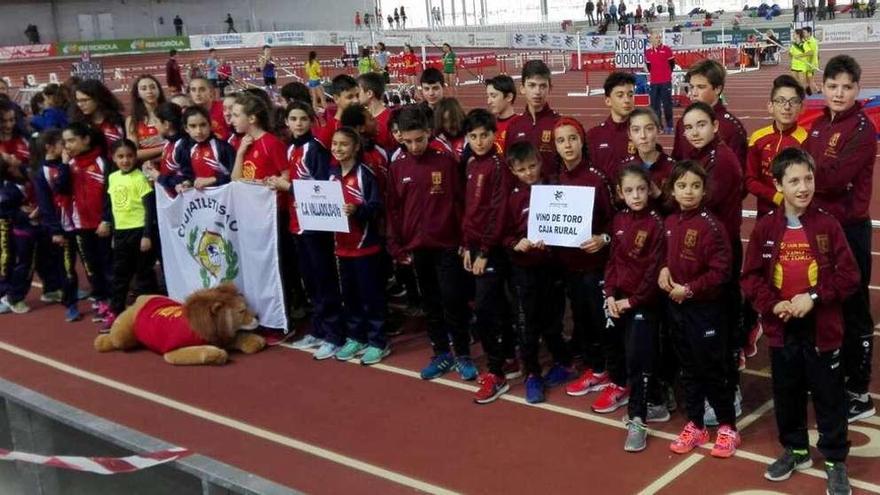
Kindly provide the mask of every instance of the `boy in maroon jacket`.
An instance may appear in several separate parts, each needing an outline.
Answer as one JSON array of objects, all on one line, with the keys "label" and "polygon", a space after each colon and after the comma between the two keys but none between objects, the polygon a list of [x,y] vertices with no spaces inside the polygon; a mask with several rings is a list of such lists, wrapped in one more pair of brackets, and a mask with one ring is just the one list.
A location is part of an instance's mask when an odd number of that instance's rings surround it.
[{"label": "boy in maroon jacket", "polygon": [[635,149],[629,138],[629,115],[634,109],[634,90],[636,82],[635,78],[632,74],[621,72],[612,72],[606,79],[604,83],[605,104],[610,110],[610,115],[601,123],[587,131],[587,140],[592,165],[599,170],[615,185],[617,180],[617,166],[625,158],[635,153]]},{"label": "boy in maroon jacket", "polygon": [[861,104],[857,103],[861,70],[857,62],[847,55],[838,55],[829,60],[823,73],[823,91],[827,105],[822,116],[814,122],[803,147],[816,161],[816,204],[834,216],[841,224],[860,271],[860,289],[843,303],[844,325],[843,363],[846,375],[846,387],[849,394],[849,422],[875,415],[875,408],[867,392],[871,376],[874,323],[870,311],[869,283],[871,278],[871,225],[869,211],[872,195],[872,175],[877,147],[875,127],[861,110]]},{"label": "boy in maroon jacket", "polygon": [[480,388],[473,399],[480,404],[492,402],[509,388],[503,369],[505,358],[501,343],[506,307],[504,284],[508,270],[506,257],[501,246],[503,231],[503,206],[512,184],[512,178],[495,143],[495,117],[486,109],[474,109],[468,113],[463,126],[470,151],[466,166],[465,207],[463,221],[463,239],[462,250],[464,270],[474,275],[475,282],[475,308],[476,326],[483,349],[488,359],[488,372],[480,377]]},{"label": "boy in maroon jacket", "polygon": [[521,91],[526,101],[526,107],[523,113],[513,118],[507,128],[505,145],[508,149],[514,142],[528,141],[536,147],[541,155],[541,161],[544,165],[544,176],[551,180],[555,180],[559,173],[557,162],[556,151],[553,140],[553,130],[559,115],[551,109],[547,101],[552,86],[551,81],[551,73],[549,68],[542,60],[530,60],[524,64],[522,71]]},{"label": "boy in maroon jacket", "polygon": [[859,288],[859,271],[843,230],[833,216],[821,209],[812,201],[815,189],[813,160],[804,150],[788,147],[773,160],[772,171],[777,189],[783,196],[783,206],[759,219],[751,235],[744,267],[742,284],[747,297],[761,315],[770,350],[773,382],[773,395],[779,439],[786,452],[766,469],[765,478],[775,482],[787,479],[793,471],[807,469],[812,465],[807,432],[807,393],[812,396],[819,433],[818,449],[825,456],[828,493],[835,494],[851,493],[844,463],[849,449],[847,437],[847,404],[844,383],[844,371],[840,365],[843,339],[843,301]]},{"label": "boy in maroon jacket", "polygon": [[[388,215],[387,238],[389,252],[400,263],[413,265],[417,275],[434,355],[429,364],[421,371],[421,378],[428,380],[436,378],[456,367],[463,380],[476,379],[477,371],[470,357],[466,301],[462,266],[458,251],[461,244],[461,220],[464,188],[457,162],[449,155],[428,146],[430,131],[428,120],[422,109],[414,106],[401,109],[398,121],[398,128],[404,148],[399,152],[391,168],[386,201]],[[450,351],[450,337],[456,354],[455,360]]]},{"label": "boy in maroon jacket", "polygon": [[[747,155],[748,135],[742,123],[730,113],[720,99],[725,86],[726,71],[722,65],[714,60],[706,59],[693,66],[686,74],[685,78],[690,86],[689,96],[692,102],[700,101],[708,105],[714,110],[719,126],[718,130],[720,139],[728,145],[737,157],[741,166],[745,166]],[[692,147],[684,135],[684,127],[681,118],[676,124],[672,157],[677,160],[688,159]]]},{"label": "boy in maroon jacket", "polygon": [[[519,335],[520,354],[526,375],[526,402],[531,403],[545,402],[544,387],[558,385],[571,377],[571,356],[562,335],[562,317],[565,309],[564,278],[550,251],[542,241],[533,242],[527,239],[531,185],[546,183],[541,174],[542,165],[537,149],[529,142],[517,142],[508,149],[507,157],[511,172],[518,179],[505,204],[504,236],[503,243],[511,257],[511,288],[513,293],[516,324]],[[541,339],[546,344],[554,363],[546,375],[542,376],[539,354]]]}]

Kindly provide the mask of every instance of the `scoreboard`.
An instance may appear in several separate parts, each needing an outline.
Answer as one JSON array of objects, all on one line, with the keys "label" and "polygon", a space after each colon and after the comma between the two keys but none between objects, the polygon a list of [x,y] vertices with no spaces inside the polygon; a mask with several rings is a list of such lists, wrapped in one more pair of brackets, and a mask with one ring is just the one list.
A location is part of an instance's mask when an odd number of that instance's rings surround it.
[{"label": "scoreboard", "polygon": [[615,56],[614,61],[616,69],[642,69],[645,64],[644,53],[648,42],[646,37],[618,37],[615,43]]}]

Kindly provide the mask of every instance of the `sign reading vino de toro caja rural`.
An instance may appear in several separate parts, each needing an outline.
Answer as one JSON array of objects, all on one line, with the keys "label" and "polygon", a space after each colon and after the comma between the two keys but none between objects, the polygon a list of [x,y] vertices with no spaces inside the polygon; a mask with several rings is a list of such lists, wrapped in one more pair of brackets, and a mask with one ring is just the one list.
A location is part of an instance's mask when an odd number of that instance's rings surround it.
[{"label": "sign reading vino de toro caja rural", "polygon": [[528,226],[528,239],[534,242],[541,240],[547,245],[566,247],[578,247],[592,236],[592,215],[594,203],[595,191],[594,187],[535,185],[531,189]]}]

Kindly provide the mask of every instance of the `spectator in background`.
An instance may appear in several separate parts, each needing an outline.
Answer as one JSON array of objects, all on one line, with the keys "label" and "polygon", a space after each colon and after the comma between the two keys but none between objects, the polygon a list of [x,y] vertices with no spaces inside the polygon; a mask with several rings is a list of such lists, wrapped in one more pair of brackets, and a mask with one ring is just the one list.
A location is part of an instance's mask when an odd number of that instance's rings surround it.
[{"label": "spectator in background", "polygon": [[365,29],[370,30],[371,16],[369,12],[365,12],[363,18],[363,22]]},{"label": "spectator in background", "polygon": [[834,20],[836,15],[835,11],[836,5],[836,0],[827,0],[827,7],[828,19],[833,20]]},{"label": "spectator in background", "polygon": [[805,13],[806,13],[805,20],[809,22],[814,20],[815,13],[816,9],[816,0],[807,0],[807,4]]},{"label": "spectator in background", "polygon": [[402,5],[400,9],[400,14],[402,22],[403,29],[406,29],[406,22],[407,18],[406,14],[405,9]]},{"label": "spectator in background", "polygon": [[818,13],[817,19],[820,20],[825,20],[826,16],[826,0],[818,0],[818,10],[817,15]]},{"label": "spectator in background", "polygon": [[608,7],[608,13],[610,17],[610,22],[618,23],[618,10],[617,6],[614,2],[614,0],[609,0]]},{"label": "spectator in background", "polygon": [[[646,49],[644,59],[650,76],[650,96],[651,106],[658,118],[665,117],[665,124],[664,133],[672,135],[674,126],[671,93],[672,72],[675,66],[675,58],[672,49],[668,46],[663,44],[663,31],[659,29],[651,32],[649,38],[650,46]],[[663,111],[661,114],[661,106]]]},{"label": "spectator in background", "polygon": [[216,49],[210,48],[208,53],[208,57],[205,61],[205,74],[215,94],[214,98],[217,98],[218,78],[218,71],[220,63],[218,59],[215,56]]},{"label": "spectator in background", "polygon": [[166,84],[173,93],[180,93],[183,86],[183,80],[180,67],[176,59],[177,50],[172,49],[169,53],[169,58],[166,64]]},{"label": "spectator in background", "polygon": [[231,15],[231,13],[227,13],[227,17],[224,22],[228,25],[227,33],[238,33],[234,25],[234,20]]},{"label": "spectator in background", "polygon": [[354,21],[354,23],[357,31],[361,29],[361,21],[360,12],[356,10]]},{"label": "spectator in background", "polygon": [[674,0],[667,0],[668,19],[670,22],[674,21],[675,15],[675,7]]},{"label": "spectator in background", "polygon": [[642,5],[638,4],[635,13],[635,23],[637,24],[641,24],[643,15],[643,11],[641,6]]},{"label": "spectator in background", "polygon": [[626,23],[627,11],[627,7],[624,1],[620,0],[620,2],[617,8],[617,14],[619,19],[621,23]]},{"label": "spectator in background", "polygon": [[595,26],[595,18],[594,14],[595,6],[592,0],[587,0],[585,7],[585,14],[587,18],[589,26]]},{"label": "spectator in background", "polygon": [[388,14],[387,19],[388,27],[389,29],[393,29],[394,27],[394,20],[391,14]]},{"label": "spectator in background", "polygon": [[33,24],[29,24],[24,32],[30,44],[40,44],[40,37],[37,26]]},{"label": "spectator in background", "polygon": [[173,24],[175,28],[176,37],[177,36],[182,36],[183,34],[183,22],[180,16],[178,15],[177,14],[173,20]]},{"label": "spectator in background", "polygon": [[377,42],[374,55],[375,65],[378,72],[381,73],[386,84],[390,82],[390,76],[387,67],[390,55],[384,43],[382,42]]},{"label": "spectator in background", "polygon": [[393,17],[395,24],[396,29],[400,29],[400,21],[401,17],[398,8],[395,8],[394,11]]},{"label": "spectator in background", "polygon": [[220,65],[217,70],[218,80],[217,78],[218,89],[221,97],[225,95],[225,88],[230,84],[232,76],[232,67],[228,60],[226,60],[222,59],[218,59]]}]

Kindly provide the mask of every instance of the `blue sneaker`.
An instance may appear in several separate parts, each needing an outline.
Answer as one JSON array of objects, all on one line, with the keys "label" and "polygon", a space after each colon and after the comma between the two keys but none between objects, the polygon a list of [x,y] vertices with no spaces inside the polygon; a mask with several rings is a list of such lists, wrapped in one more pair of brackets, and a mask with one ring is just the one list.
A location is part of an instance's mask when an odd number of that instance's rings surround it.
[{"label": "blue sneaker", "polygon": [[530,404],[540,403],[545,401],[544,387],[545,385],[544,381],[540,376],[533,374],[529,374],[525,382],[526,392],[526,401]]},{"label": "blue sneaker", "polygon": [[80,312],[75,304],[67,307],[65,313],[65,322],[72,322],[79,321],[82,317]]},{"label": "blue sneaker", "polygon": [[461,356],[457,358],[455,366],[462,380],[468,381],[472,381],[476,379],[478,375],[478,370],[472,359],[468,356]]},{"label": "blue sneaker", "polygon": [[548,387],[554,387],[566,383],[574,377],[574,374],[571,368],[563,366],[559,364],[554,364],[543,377],[544,384]]},{"label": "blue sneaker", "polygon": [[442,353],[444,354],[435,355],[427,366],[421,371],[420,375],[423,380],[431,380],[441,376],[450,370],[455,366],[451,353]]}]

